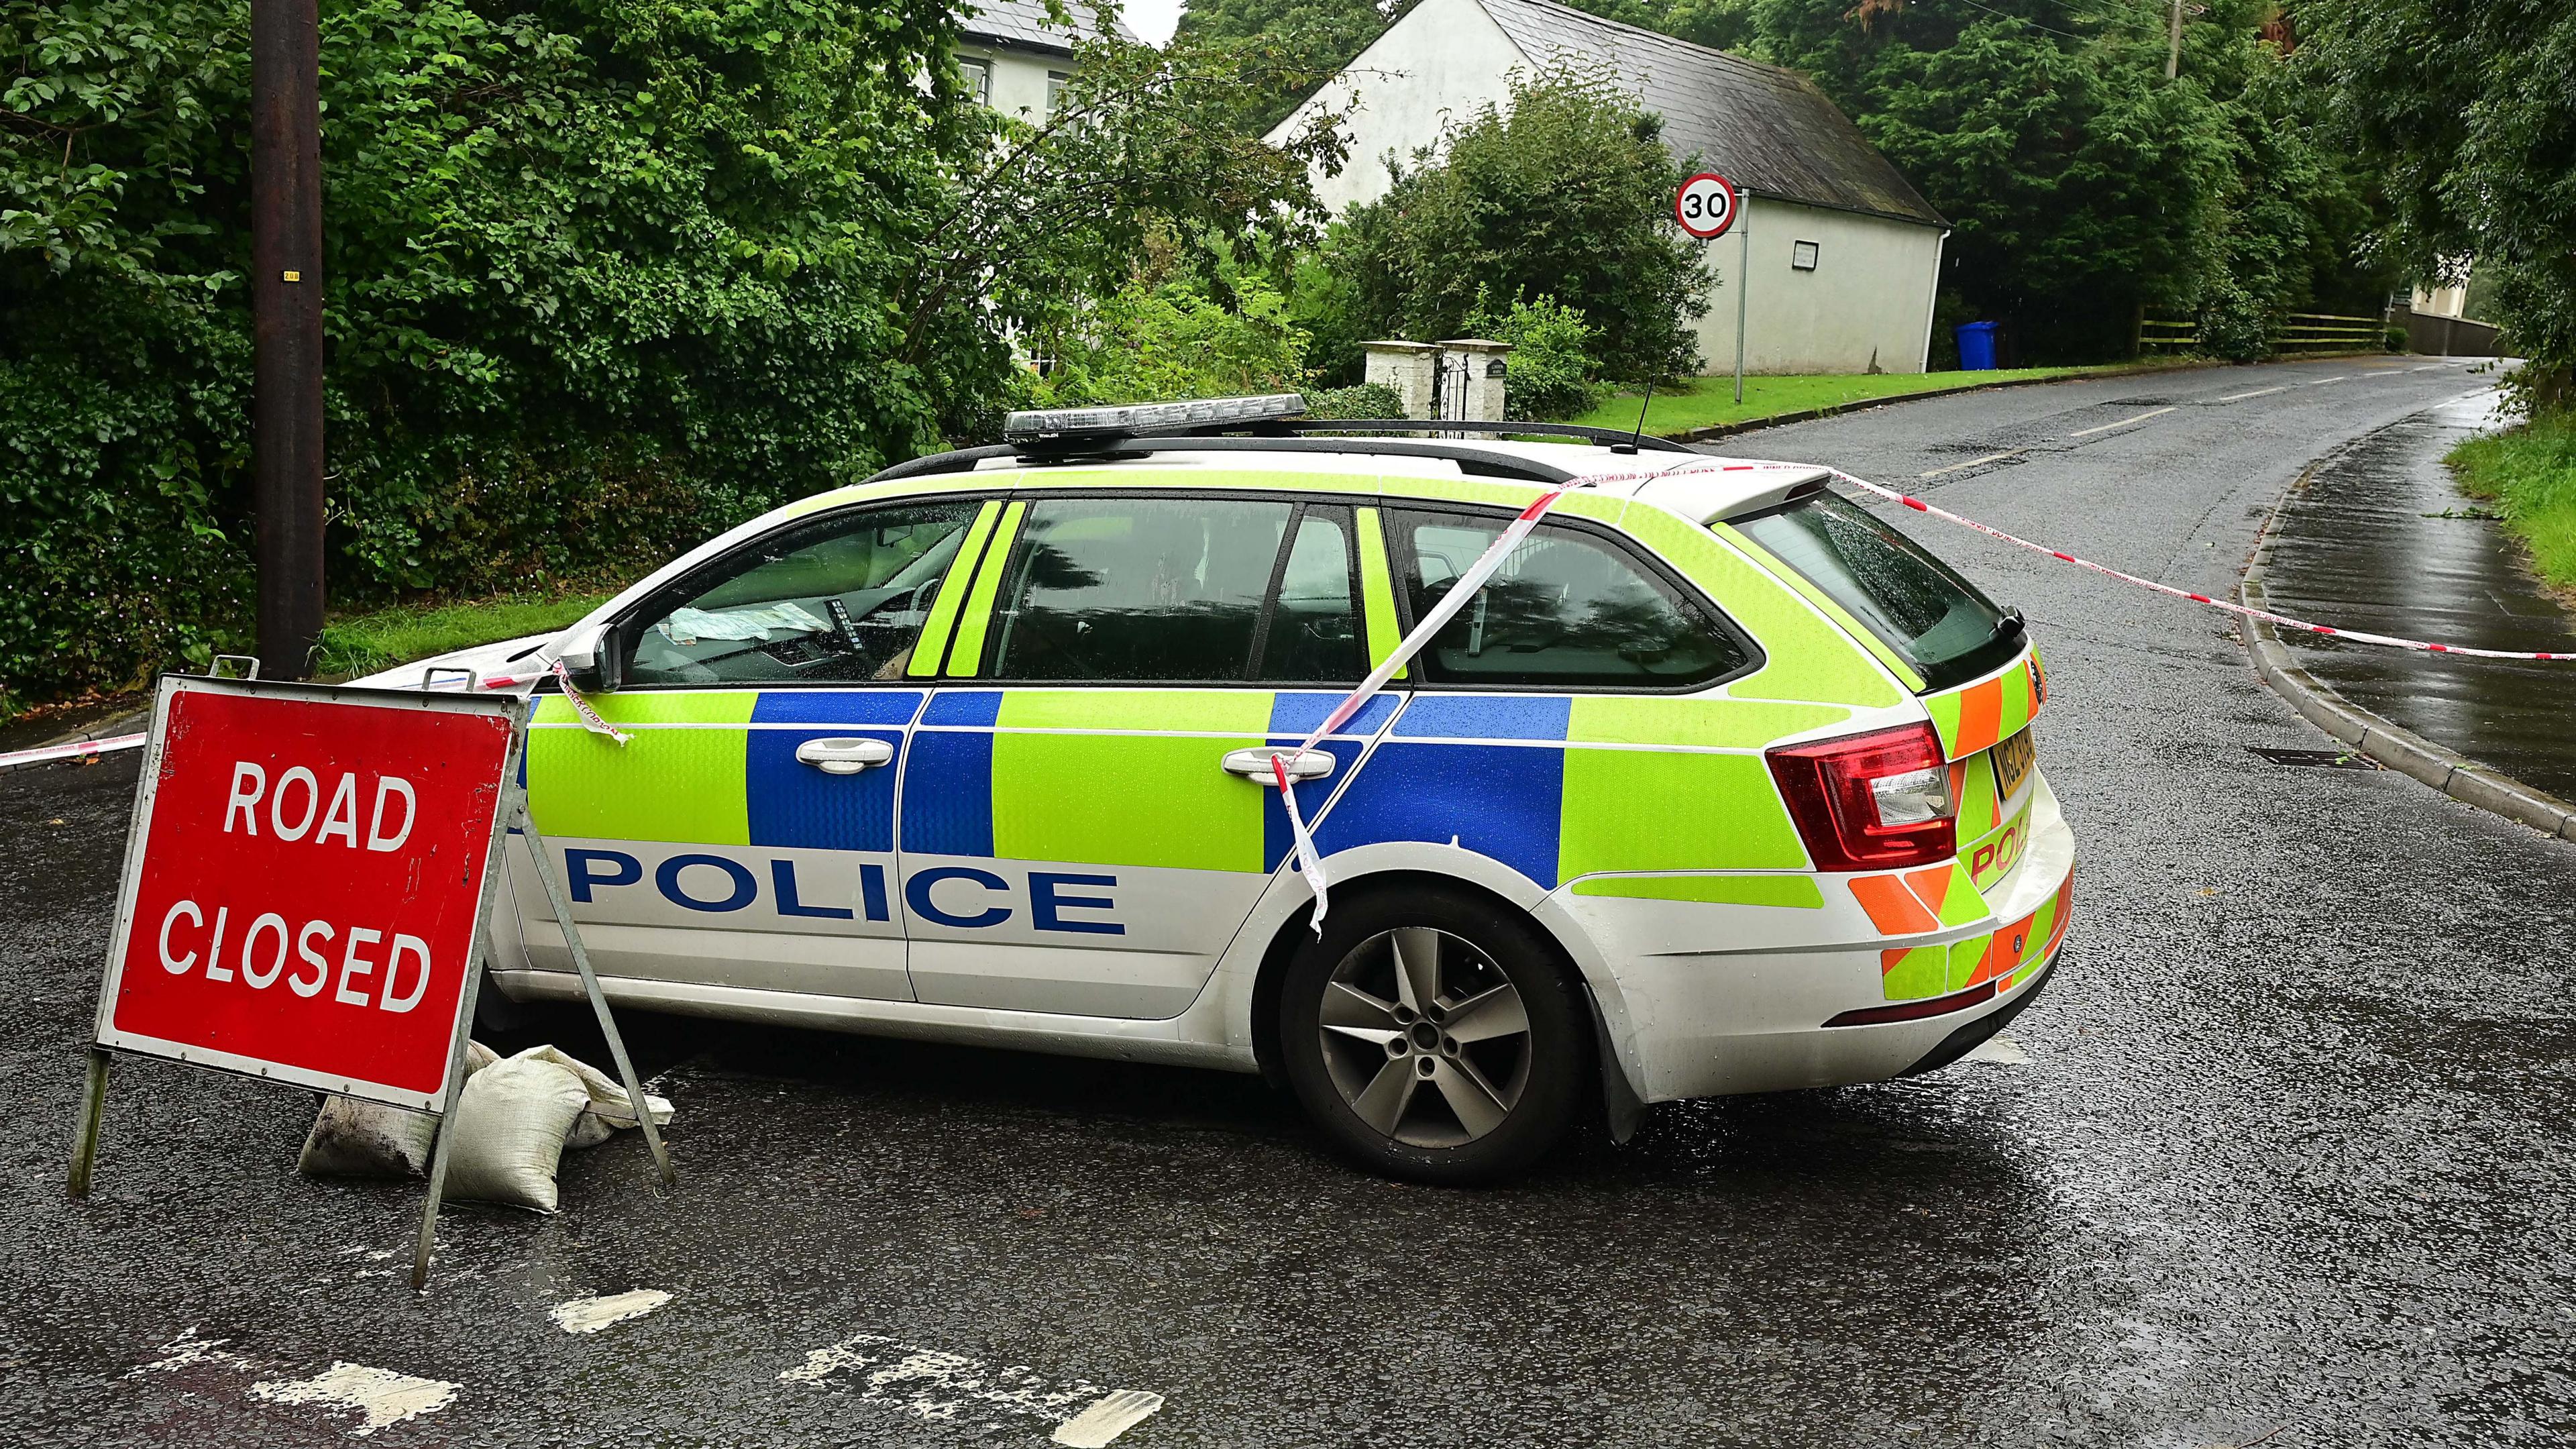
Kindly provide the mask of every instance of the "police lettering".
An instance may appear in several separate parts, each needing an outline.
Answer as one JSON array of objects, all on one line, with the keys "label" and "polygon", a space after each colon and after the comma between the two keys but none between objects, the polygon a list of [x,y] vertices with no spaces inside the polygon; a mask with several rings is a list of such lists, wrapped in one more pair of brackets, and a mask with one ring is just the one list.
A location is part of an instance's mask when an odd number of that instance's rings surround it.
[{"label": "police lettering", "polygon": [[216,907],[211,922],[195,901],[181,898],[168,909],[158,927],[158,964],[173,977],[201,971],[204,979],[214,983],[237,982],[251,991],[264,991],[281,983],[298,997],[314,998],[331,986],[330,1001],[397,1014],[412,1012],[425,996],[433,968],[427,943],[415,935],[374,929],[313,919],[293,928],[278,912],[261,913],[244,929],[231,956],[225,952],[231,924],[229,907]]},{"label": "police lettering", "polygon": [[[903,880],[903,898],[913,916],[937,926],[983,930],[1023,918],[1037,931],[1121,935],[1125,926],[1104,916],[1115,909],[1115,875],[1033,871],[1027,874],[1024,888],[990,869],[945,864],[913,872]],[[665,901],[694,913],[723,914],[748,909],[762,897],[762,876],[750,866],[725,856],[689,851],[667,857],[650,871],[650,885]],[[887,922],[893,919],[885,866],[871,861],[858,865],[860,896],[855,907],[806,898],[792,859],[767,860],[768,903],[778,916]],[[574,846],[564,851],[564,874],[570,899],[581,904],[599,903],[599,891],[644,885],[648,875],[641,859],[624,851]]]}]

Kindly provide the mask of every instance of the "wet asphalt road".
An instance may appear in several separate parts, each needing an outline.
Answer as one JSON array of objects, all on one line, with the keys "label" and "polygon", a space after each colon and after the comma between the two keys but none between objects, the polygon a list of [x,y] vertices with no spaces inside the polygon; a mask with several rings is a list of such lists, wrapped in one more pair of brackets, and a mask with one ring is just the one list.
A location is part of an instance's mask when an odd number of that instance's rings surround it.
[{"label": "wet asphalt road", "polygon": [[[2576,851],[2387,773],[2279,767],[2246,747],[2325,743],[2257,682],[2226,620],[1915,518],[1910,524],[2030,617],[2053,667],[2039,750],[2080,838],[2080,914],[2052,994],[2014,1025],[2027,1064],[1969,1064],[1905,1084],[1662,1107],[1628,1148],[1578,1151],[1516,1189],[1454,1194],[1352,1174],[1254,1080],[627,1016],[645,1069],[679,1104],[680,1188],[656,1194],[632,1137],[568,1159],[561,1217],[456,1207],[430,1294],[399,1287],[417,1189],[305,1183],[291,1169],[312,1105],[299,1094],[139,1063],[120,1065],[92,1202],[70,1205],[59,1187],[134,767],[129,762],[0,778],[0,1052],[13,1091],[0,1120],[0,1443],[343,1445],[365,1421],[291,1388],[343,1361],[455,1384],[446,1406],[381,1429],[369,1445],[1042,1445],[1067,1404],[1115,1387],[1166,1396],[1122,1445],[2209,1445],[2558,1444],[2576,1429],[2576,1231],[2566,970],[2576,927]],[[1916,403],[1737,439],[1740,452],[1832,461],[2096,558],[2217,594],[2231,585],[2261,517],[2302,463],[2336,443],[2476,386],[2458,365],[2334,361],[2049,386]],[[551,1304],[635,1287],[674,1295],[658,1312],[585,1337],[556,1329]]]},{"label": "wet asphalt road", "polygon": [[[2276,523],[2265,585],[2273,608],[2300,618],[2330,618],[2372,632],[2494,649],[2576,654],[2576,612],[2554,598],[2529,566],[2527,553],[2489,510],[2461,493],[2441,458],[2462,440],[2498,426],[2491,394],[2418,413],[2334,452],[2286,502]],[[2488,661],[2470,668],[2431,654],[2375,647],[2286,630],[2282,638],[2300,664],[2350,702],[2546,792],[2576,798],[2576,670],[2563,662]]]}]

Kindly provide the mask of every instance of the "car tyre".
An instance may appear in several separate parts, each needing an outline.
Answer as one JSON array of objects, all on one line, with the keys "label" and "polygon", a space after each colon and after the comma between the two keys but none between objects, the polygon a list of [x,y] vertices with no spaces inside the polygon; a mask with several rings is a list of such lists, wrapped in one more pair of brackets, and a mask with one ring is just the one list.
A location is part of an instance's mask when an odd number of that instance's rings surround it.
[{"label": "car tyre", "polygon": [[1320,940],[1300,926],[1301,943],[1286,966],[1279,997],[1280,1060],[1290,1085],[1311,1117],[1344,1154],[1385,1175],[1436,1185],[1473,1185],[1516,1175],[1555,1147],[1578,1117],[1592,1089],[1592,1031],[1579,986],[1556,948],[1525,913],[1468,891],[1434,886],[1351,894],[1327,912]]}]

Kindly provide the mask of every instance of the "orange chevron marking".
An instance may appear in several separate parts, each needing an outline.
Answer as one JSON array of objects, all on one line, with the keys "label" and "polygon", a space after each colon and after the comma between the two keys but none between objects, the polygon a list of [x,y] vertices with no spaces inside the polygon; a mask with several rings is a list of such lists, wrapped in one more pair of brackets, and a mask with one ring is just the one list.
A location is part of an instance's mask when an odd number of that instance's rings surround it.
[{"label": "orange chevron marking", "polygon": [[1965,690],[1960,697],[1961,714],[1957,743],[1952,753],[1960,758],[1986,749],[1996,744],[2001,714],[2002,677],[1998,677]]},{"label": "orange chevron marking", "polygon": [[1894,936],[1918,934],[1938,929],[1938,916],[1925,910],[1920,901],[1894,876],[1853,877],[1848,884],[1855,898],[1881,934]]},{"label": "orange chevron marking", "polygon": [[1904,880],[1937,920],[1954,876],[1953,868],[1947,864],[1907,873]]},{"label": "orange chevron marking", "polygon": [[1882,976],[1890,974],[1909,952],[1907,948],[1882,950]]}]

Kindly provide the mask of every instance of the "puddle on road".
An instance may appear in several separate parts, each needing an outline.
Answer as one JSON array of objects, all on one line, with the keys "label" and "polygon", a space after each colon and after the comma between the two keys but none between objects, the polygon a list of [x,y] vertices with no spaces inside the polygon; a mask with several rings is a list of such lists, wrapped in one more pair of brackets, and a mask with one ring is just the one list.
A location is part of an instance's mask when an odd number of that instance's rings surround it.
[{"label": "puddle on road", "polygon": [[[2481,506],[2457,492],[2439,459],[2455,443],[2494,423],[2490,393],[2424,412],[2359,440],[2283,506],[2275,529],[2265,583],[2279,612],[2367,631],[2509,650],[2576,650],[2576,617],[2544,591],[2499,523],[2474,516]],[[2451,659],[2282,632],[2303,665],[2355,704],[2562,798],[2575,796],[2576,667],[2561,663]]]}]

